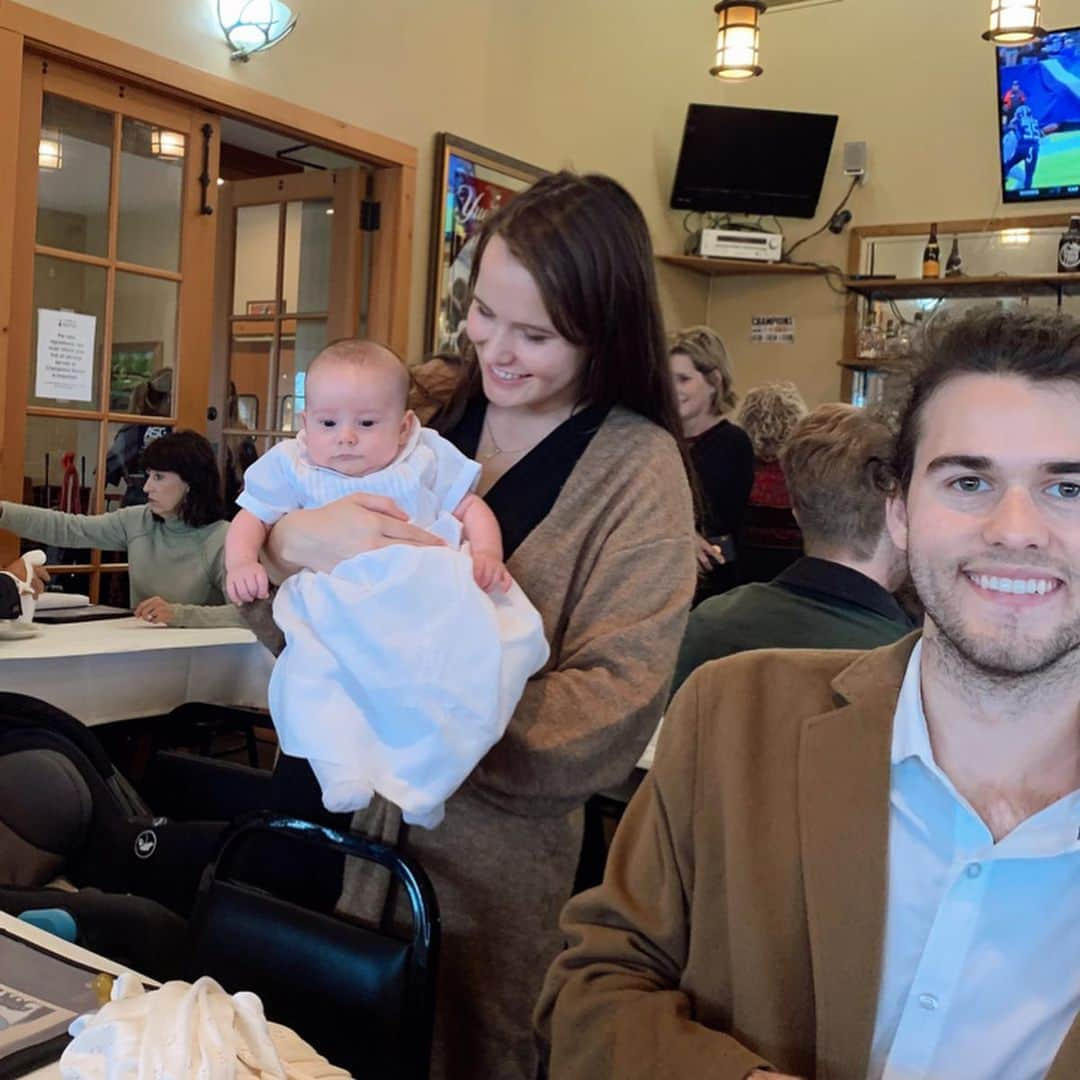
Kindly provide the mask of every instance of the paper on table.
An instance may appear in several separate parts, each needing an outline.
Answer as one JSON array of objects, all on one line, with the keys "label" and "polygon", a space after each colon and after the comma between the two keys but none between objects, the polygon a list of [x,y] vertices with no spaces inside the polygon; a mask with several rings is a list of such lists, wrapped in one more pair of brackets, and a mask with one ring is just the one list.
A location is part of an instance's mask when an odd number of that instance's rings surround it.
[{"label": "paper on table", "polygon": [[89,597],[82,594],[72,594],[61,592],[44,592],[36,599],[36,611],[83,607],[90,605]]}]

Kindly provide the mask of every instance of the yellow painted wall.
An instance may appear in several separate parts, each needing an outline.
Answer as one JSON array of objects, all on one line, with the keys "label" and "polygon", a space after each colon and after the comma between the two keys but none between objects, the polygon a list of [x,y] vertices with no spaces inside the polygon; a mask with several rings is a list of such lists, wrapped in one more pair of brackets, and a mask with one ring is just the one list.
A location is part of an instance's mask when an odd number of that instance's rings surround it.
[{"label": "yellow painted wall", "polygon": [[[822,222],[841,195],[840,144],[850,138],[870,142],[870,180],[850,204],[858,224],[999,214],[993,50],[980,39],[990,0],[841,0],[772,10],[763,20],[763,77],[741,86],[723,86],[708,76],[714,23],[711,0],[415,0],[411,5],[374,0],[293,0],[300,26],[279,48],[244,65],[232,64],[217,32],[212,0],[156,0],[134,6],[130,0],[29,0],[31,6],[418,146],[420,150],[411,335],[413,356],[422,346],[433,133],[444,129],[543,166],[607,171],[625,183],[642,204],[660,252],[681,248],[682,218],[666,208],[686,105],[691,101],[839,112],[841,119],[818,222],[784,221],[787,236],[796,238]],[[720,279],[711,288],[698,276],[664,267],[659,276],[670,326],[707,319],[728,338],[741,388],[772,378],[793,378],[812,404],[838,395],[843,301],[821,281],[759,281]],[[796,345],[749,345],[750,315],[794,314]],[[825,236],[800,249],[807,257],[844,264],[847,239]],[[1080,24],[1080,0],[1044,0],[1047,26]]]}]

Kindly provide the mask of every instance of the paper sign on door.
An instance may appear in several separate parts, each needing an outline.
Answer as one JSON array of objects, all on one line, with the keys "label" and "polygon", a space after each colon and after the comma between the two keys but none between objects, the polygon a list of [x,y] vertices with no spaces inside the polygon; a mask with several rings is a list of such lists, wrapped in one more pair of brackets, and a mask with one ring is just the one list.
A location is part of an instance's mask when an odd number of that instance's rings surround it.
[{"label": "paper sign on door", "polygon": [[96,317],[72,312],[46,309],[38,309],[37,366],[35,388],[35,397],[72,401],[92,402],[92,393]]}]

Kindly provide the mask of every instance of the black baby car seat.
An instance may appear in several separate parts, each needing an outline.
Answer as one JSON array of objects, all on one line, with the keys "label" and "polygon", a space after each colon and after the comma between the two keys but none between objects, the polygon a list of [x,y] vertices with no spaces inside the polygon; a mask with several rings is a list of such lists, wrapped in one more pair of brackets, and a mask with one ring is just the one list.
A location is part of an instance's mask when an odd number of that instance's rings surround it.
[{"label": "black baby car seat", "polygon": [[64,711],[25,695],[0,692],[0,909],[16,915],[33,908],[53,907],[68,911],[76,920],[81,944],[157,978],[170,978],[182,971],[186,923],[202,867],[212,860],[221,831],[221,824],[175,823],[156,817],[108,759],[92,732]]}]

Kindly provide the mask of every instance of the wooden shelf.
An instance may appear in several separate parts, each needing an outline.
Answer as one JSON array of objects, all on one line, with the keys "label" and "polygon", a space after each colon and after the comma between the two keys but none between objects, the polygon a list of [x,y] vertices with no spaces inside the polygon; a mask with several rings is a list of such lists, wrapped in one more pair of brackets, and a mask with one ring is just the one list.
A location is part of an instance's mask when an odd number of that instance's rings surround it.
[{"label": "wooden shelf", "polygon": [[690,270],[709,277],[728,276],[809,276],[822,275],[824,271],[814,266],[777,262],[761,262],[752,260],[709,258],[698,256],[676,256],[662,255],[657,258],[665,264]]},{"label": "wooden shelf", "polygon": [[864,358],[837,360],[837,366],[851,370],[863,370],[887,373],[896,373],[906,371],[911,359],[884,358],[880,359]]},{"label": "wooden shelf", "polygon": [[1027,295],[1080,295],[1080,273],[1036,275],[963,276],[951,278],[927,279],[896,279],[892,278],[864,279],[845,278],[843,284],[847,290],[870,299],[940,299],[968,297],[1013,297]]}]

